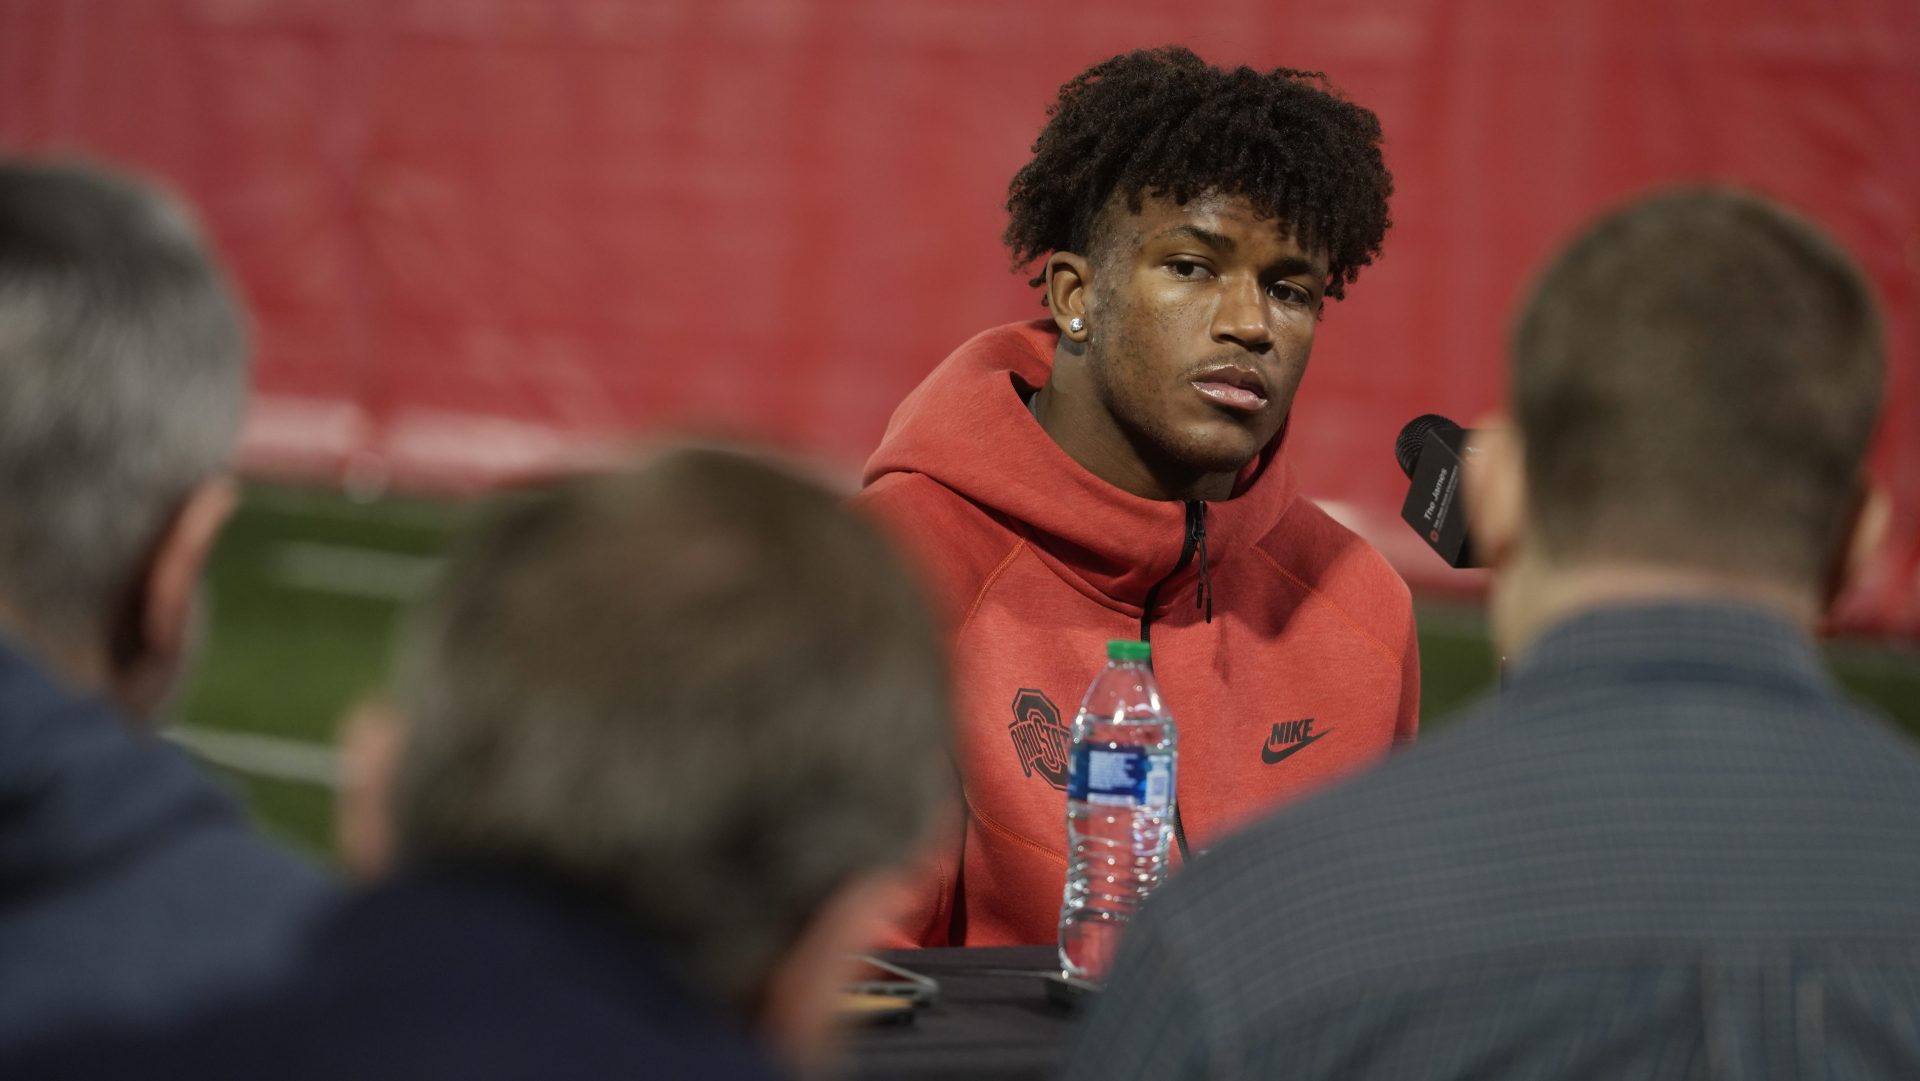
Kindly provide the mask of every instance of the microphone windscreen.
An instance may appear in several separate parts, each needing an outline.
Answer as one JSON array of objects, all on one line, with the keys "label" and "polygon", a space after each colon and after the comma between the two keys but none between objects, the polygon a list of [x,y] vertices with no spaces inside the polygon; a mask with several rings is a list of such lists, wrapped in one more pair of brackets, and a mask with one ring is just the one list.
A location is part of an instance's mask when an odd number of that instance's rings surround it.
[{"label": "microphone windscreen", "polygon": [[1407,477],[1411,479],[1417,467],[1426,436],[1431,432],[1438,431],[1449,435],[1461,432],[1459,425],[1444,416],[1436,414],[1424,414],[1410,421],[1401,430],[1395,444],[1395,455],[1397,463]]}]

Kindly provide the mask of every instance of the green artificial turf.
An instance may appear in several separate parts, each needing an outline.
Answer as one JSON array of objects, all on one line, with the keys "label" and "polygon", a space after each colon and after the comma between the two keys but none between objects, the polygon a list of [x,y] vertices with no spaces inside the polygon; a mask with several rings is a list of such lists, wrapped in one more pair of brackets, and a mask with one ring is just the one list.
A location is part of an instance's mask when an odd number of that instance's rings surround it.
[{"label": "green artificial turf", "polygon": [[[317,744],[331,744],[339,721],[356,701],[383,686],[401,621],[416,591],[382,589],[406,582],[346,582],[347,589],[330,589],[295,572],[290,560],[316,549],[408,558],[437,557],[470,514],[466,506],[395,500],[361,506],[334,493],[250,486],[239,510],[222,536],[209,569],[210,631],[177,718],[187,727],[263,734]],[[246,776],[226,769],[267,830],[319,854],[330,853],[332,795],[320,785]]]},{"label": "green artificial turf", "polygon": [[[472,515],[472,505],[391,499],[362,505],[331,492],[253,485],[223,537],[210,568],[211,627],[198,670],[182,703],[179,720],[188,728],[263,734],[307,744],[330,745],[338,722],[359,698],[382,687],[402,618],[436,560]],[[1420,604],[1423,727],[1428,734],[1443,728],[1448,714],[1491,687],[1496,669],[1478,609],[1452,602]],[[1827,651],[1844,685],[1920,737],[1920,651],[1904,646],[1836,642]],[[331,853],[331,795],[324,786],[225,770],[267,831],[324,857]],[[315,562],[331,567],[316,575]]]}]

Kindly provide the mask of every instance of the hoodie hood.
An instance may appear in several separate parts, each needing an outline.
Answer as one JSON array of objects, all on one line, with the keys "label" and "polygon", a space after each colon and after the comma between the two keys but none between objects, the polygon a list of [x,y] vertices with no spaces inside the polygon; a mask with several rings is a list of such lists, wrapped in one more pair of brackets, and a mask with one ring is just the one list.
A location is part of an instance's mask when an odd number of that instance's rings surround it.
[{"label": "hoodie hood", "polygon": [[[988,329],[962,345],[901,403],[863,474],[864,485],[894,473],[920,473],[1009,522],[1061,576],[1086,592],[1138,609],[1150,589],[1176,570],[1186,536],[1187,514],[1184,502],[1151,500],[1130,494],[1093,475],[1058,447],[1029,412],[1025,398],[1048,381],[1059,333],[1050,320],[1040,320]],[[1298,493],[1292,469],[1281,455],[1285,431],[1242,471],[1231,499],[1207,504],[1205,523],[1207,556],[1216,572],[1277,527]],[[1199,569],[1191,565],[1171,585],[1193,578]]]}]

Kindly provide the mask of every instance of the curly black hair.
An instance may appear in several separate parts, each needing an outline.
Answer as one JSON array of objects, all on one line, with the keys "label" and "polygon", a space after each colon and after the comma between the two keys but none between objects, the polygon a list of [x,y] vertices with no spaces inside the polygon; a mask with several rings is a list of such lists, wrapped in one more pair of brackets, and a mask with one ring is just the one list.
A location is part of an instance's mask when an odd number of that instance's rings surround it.
[{"label": "curly black hair", "polygon": [[1373,112],[1337,96],[1321,72],[1215,68],[1182,46],[1135,51],[1104,61],[1065,83],[1033,148],[1033,159],[1012,178],[1007,205],[1011,218],[1003,237],[1018,269],[1055,250],[1087,253],[1099,215],[1116,193],[1125,193],[1130,211],[1140,212],[1144,196],[1169,197],[1180,203],[1214,191],[1246,196],[1260,213],[1284,221],[1304,247],[1325,247],[1331,263],[1327,295],[1336,299],[1377,254],[1389,222],[1388,201],[1393,185],[1380,151],[1381,127]]}]

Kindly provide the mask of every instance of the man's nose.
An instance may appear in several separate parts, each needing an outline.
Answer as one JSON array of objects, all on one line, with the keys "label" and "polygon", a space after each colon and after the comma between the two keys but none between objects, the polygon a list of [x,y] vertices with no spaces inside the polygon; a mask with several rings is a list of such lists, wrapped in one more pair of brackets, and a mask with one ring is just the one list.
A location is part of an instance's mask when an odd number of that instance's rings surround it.
[{"label": "man's nose", "polygon": [[1251,278],[1235,278],[1224,281],[1211,329],[1212,339],[1225,343],[1229,342],[1253,352],[1263,352],[1271,347],[1273,336],[1265,294],[1258,281]]}]

